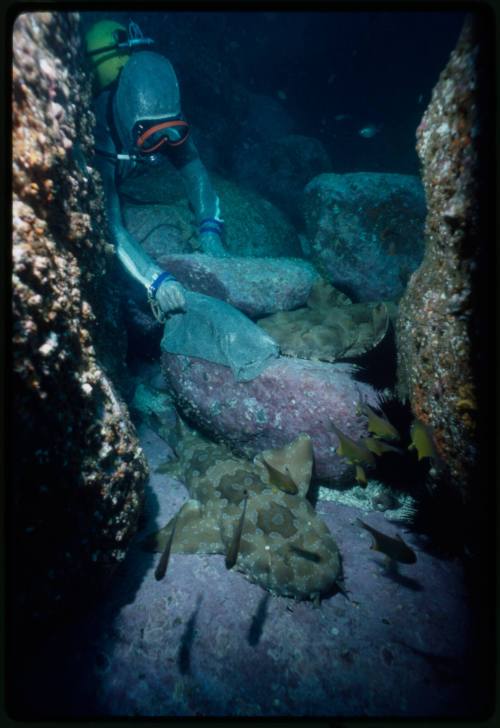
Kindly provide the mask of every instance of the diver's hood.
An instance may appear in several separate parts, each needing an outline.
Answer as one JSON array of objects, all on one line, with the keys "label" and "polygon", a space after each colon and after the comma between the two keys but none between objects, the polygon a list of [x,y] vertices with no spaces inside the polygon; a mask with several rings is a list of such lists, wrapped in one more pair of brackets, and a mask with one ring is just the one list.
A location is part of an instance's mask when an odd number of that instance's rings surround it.
[{"label": "diver's hood", "polygon": [[131,149],[136,141],[131,134],[135,124],[139,121],[172,118],[180,116],[181,112],[179,87],[177,78],[171,63],[164,57],[154,52],[144,51],[133,55],[123,68],[119,78],[113,101],[113,111],[116,127],[121,143],[125,149]]}]

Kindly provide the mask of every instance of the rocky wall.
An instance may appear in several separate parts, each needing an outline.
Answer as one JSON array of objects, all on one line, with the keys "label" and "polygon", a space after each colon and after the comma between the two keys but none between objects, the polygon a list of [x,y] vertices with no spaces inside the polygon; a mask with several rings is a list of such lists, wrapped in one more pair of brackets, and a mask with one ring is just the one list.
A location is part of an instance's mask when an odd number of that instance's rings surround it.
[{"label": "rocky wall", "polygon": [[422,166],[422,175],[428,209],[425,236],[425,257],[419,269],[413,274],[401,303],[397,330],[400,395],[409,397],[414,416],[430,426],[437,449],[439,472],[443,472],[465,502],[469,500],[475,487],[473,476],[478,465],[479,381],[486,356],[484,323],[485,247],[484,214],[485,176],[484,141],[487,135],[487,116],[485,86],[487,71],[482,65],[478,20],[469,16],[449,61],[433,91],[431,101],[417,130],[417,150]]},{"label": "rocky wall", "polygon": [[107,243],[102,191],[97,173],[87,164],[93,146],[89,80],[83,75],[78,14],[69,13],[25,13],[16,19],[13,30],[13,95],[12,346],[10,486],[10,574],[16,645],[27,644],[50,623],[92,599],[122,561],[140,515],[147,466],[125,406],[112,383],[124,370],[126,341],[118,305],[115,254]]}]

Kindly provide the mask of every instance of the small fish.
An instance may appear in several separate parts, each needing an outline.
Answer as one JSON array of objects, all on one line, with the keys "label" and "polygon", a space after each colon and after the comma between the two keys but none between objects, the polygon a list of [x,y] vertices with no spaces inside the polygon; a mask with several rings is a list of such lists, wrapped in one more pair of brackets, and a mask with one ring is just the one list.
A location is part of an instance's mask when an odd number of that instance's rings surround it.
[{"label": "small fish", "polygon": [[366,524],[358,518],[356,520],[358,524],[372,535],[373,542],[370,548],[373,550],[378,551],[395,561],[406,564],[412,564],[416,562],[417,558],[415,553],[403,540],[398,534],[395,538],[386,535]]},{"label": "small fish", "polygon": [[358,134],[364,138],[371,138],[375,136],[381,129],[381,125],[377,126],[373,125],[368,125],[358,130]]},{"label": "small fish", "polygon": [[229,569],[233,567],[237,560],[245,516],[248,497],[248,491],[244,491],[243,507],[238,524],[234,532],[232,541],[226,555],[225,562],[226,568]]},{"label": "small fish", "polygon": [[175,532],[176,528],[177,520],[178,516],[176,516],[172,526],[172,528],[169,539],[168,539],[161,557],[154,574],[156,581],[162,580],[165,575],[168,566],[170,554]]},{"label": "small fish", "polygon": [[379,456],[386,452],[395,452],[399,454],[403,454],[403,451],[399,448],[392,445],[376,438],[369,437],[362,439],[363,444],[372,452],[376,455]]},{"label": "small fish", "polygon": [[362,486],[365,487],[367,484],[367,479],[366,474],[363,468],[358,464],[356,464],[355,469],[355,478],[358,483]]},{"label": "small fish", "polygon": [[285,101],[287,100],[287,96],[285,92],[282,90],[278,90],[277,93],[278,98],[283,101]]},{"label": "small fish", "polygon": [[327,84],[330,85],[333,83],[336,77],[336,75],[335,73],[331,73],[327,80]]},{"label": "small fish", "polygon": [[352,118],[350,114],[339,114],[334,116],[334,121],[338,122],[351,119]]},{"label": "small fish", "polygon": [[366,463],[370,465],[375,465],[375,458],[368,448],[363,443],[358,443],[343,433],[331,422],[330,425],[339,440],[339,445],[337,449],[337,454],[347,459],[353,464],[358,465],[362,463]]},{"label": "small fish", "polygon": [[412,423],[410,434],[412,442],[408,448],[409,450],[416,449],[418,454],[418,461],[426,457],[437,461],[437,455],[434,444],[431,428],[418,420],[416,420]]},{"label": "small fish", "polygon": [[396,428],[392,425],[384,414],[378,415],[366,402],[362,401],[358,405],[358,413],[364,414],[368,419],[368,429],[375,437],[379,437],[391,440],[399,440],[400,436]]},{"label": "small fish", "polygon": [[285,492],[294,495],[298,493],[298,488],[291,476],[288,466],[284,465],[285,473],[282,472],[265,460],[262,461],[268,471],[270,483]]},{"label": "small fish", "polygon": [[321,559],[320,555],[316,553],[299,547],[292,544],[289,549],[299,556],[307,560],[315,563],[319,563]]}]

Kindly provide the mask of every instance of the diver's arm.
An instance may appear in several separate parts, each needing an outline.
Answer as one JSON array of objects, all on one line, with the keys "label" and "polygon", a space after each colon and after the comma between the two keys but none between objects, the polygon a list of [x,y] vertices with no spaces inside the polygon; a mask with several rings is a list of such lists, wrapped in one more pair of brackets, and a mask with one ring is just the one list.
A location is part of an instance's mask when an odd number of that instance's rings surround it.
[{"label": "diver's arm", "polygon": [[[104,160],[99,163],[99,168],[103,182],[110,234],[116,249],[119,260],[131,276],[145,287],[147,294],[152,286],[164,272],[151,258],[144,250],[138,241],[126,229],[123,224],[120,199],[116,190],[114,163]],[[182,287],[171,275],[166,275],[156,291],[155,287],[153,296],[164,313],[169,313],[175,310],[182,310],[186,307]]]},{"label": "diver's arm", "polygon": [[126,229],[123,224],[120,199],[116,190],[114,178],[114,164],[104,160],[99,166],[103,182],[110,234],[120,260],[129,274],[145,287],[149,286],[154,278],[158,276],[162,271],[147,254],[139,243]]},{"label": "diver's arm", "polygon": [[181,173],[188,198],[193,208],[198,226],[200,240],[202,244],[202,251],[216,255],[224,255],[225,251],[222,242],[223,221],[220,216],[220,208],[219,199],[211,183],[208,173],[199,156],[197,149],[192,140],[188,139],[181,147],[176,147],[170,151],[170,158],[172,162]]},{"label": "diver's arm", "polygon": [[117,161],[112,157],[118,153],[112,136],[108,120],[110,99],[110,91],[104,91],[94,100],[94,111],[96,118],[96,123],[94,131],[96,154],[94,163],[101,175],[104,190],[110,233],[119,258],[127,271],[143,286],[148,287],[154,278],[158,276],[162,271],[146,253],[140,244],[126,229],[123,223],[120,199],[117,192]]}]

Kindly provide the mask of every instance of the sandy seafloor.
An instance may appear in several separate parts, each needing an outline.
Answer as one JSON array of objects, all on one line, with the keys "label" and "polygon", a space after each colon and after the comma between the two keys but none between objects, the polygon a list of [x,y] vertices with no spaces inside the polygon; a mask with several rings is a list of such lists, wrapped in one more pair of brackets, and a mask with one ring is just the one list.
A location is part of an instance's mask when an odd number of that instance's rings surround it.
[{"label": "sandy seafloor", "polygon": [[[404,526],[388,522],[381,513],[366,513],[332,502],[319,501],[317,507],[341,548],[348,599],[340,593],[322,601],[321,606],[272,596],[236,571],[226,571],[223,555],[172,555],[166,578],[158,583],[153,574],[160,555],[146,553],[134,542],[103,604],[54,635],[26,668],[23,685],[28,712],[38,718],[123,716],[462,716],[475,709],[469,672],[470,622],[461,564],[456,560],[442,560],[425,551],[425,538],[408,532]],[[168,457],[168,446],[151,430],[141,425],[139,435],[152,472],[147,488],[146,523],[136,540],[164,525],[189,495],[182,482],[153,471]],[[370,549],[371,537],[354,523],[357,516],[390,534],[400,533],[419,555],[416,565],[400,566],[398,574],[387,571],[383,557]]]}]

